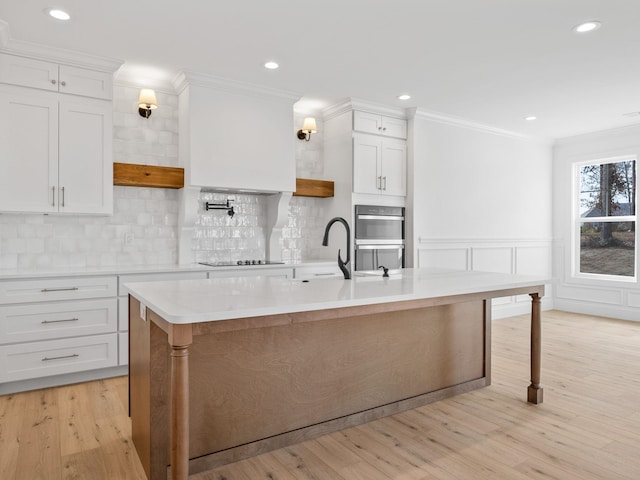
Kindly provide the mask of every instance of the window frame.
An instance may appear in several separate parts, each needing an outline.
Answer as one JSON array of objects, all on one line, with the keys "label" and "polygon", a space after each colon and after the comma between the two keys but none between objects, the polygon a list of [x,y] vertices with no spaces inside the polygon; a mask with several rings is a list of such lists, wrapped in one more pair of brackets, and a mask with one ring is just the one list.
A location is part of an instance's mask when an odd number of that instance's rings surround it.
[{"label": "window frame", "polygon": [[[572,209],[572,278],[580,279],[611,282],[638,283],[640,263],[638,258],[639,250],[639,242],[638,215],[637,208],[640,195],[636,184],[635,200],[636,210],[635,215],[599,217],[580,217],[581,169],[586,166],[619,163],[627,161],[635,161],[636,177],[637,182],[639,166],[638,161],[640,156],[635,154],[617,156],[573,162]],[[581,226],[585,223],[619,223],[622,222],[635,222],[634,259],[634,276],[629,276],[581,272]]]}]

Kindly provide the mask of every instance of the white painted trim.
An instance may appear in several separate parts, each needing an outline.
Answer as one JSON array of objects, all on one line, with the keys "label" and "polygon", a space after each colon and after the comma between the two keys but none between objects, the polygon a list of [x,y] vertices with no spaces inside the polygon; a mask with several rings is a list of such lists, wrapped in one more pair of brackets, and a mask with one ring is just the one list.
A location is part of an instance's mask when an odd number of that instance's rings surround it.
[{"label": "white painted trim", "polygon": [[535,137],[522,134],[479,123],[461,118],[455,117],[437,112],[416,108],[407,109],[410,119],[414,118],[418,118],[434,122],[496,135],[506,137],[552,146],[554,140],[544,137]]},{"label": "white painted trim", "polygon": [[85,68],[110,73],[116,72],[124,62],[120,60],[64,49],[23,41],[12,39],[9,34],[7,24],[3,22],[4,25],[0,24],[0,51],[10,54],[73,66],[81,68]]},{"label": "white painted trim", "polygon": [[302,94],[280,90],[246,82],[241,82],[212,75],[188,70],[185,70],[178,73],[172,82],[175,89],[178,94],[182,92],[187,86],[192,85],[215,89],[231,93],[236,93],[245,94],[263,97],[267,96],[281,98],[293,102],[298,101],[302,96]]},{"label": "white painted trim", "polygon": [[549,245],[553,242],[553,238],[476,238],[472,239],[464,238],[428,238],[419,236],[418,241],[419,245],[444,245],[448,246],[455,245],[469,245],[486,244],[505,245],[522,244]]},{"label": "white painted trim", "polygon": [[634,135],[640,126],[637,122],[632,124],[609,129],[592,132],[588,132],[573,136],[560,138],[555,140],[555,145],[558,147],[573,146],[577,143],[592,143],[597,141],[610,140],[612,136],[619,136]]},{"label": "white painted trim", "polygon": [[113,83],[114,86],[132,88],[138,90],[142,88],[153,88],[155,92],[159,92],[164,94],[173,95],[177,95],[177,93],[173,87],[173,85],[164,82],[162,83],[148,83],[142,84],[125,75],[117,73]]},{"label": "white painted trim", "polygon": [[559,298],[554,298],[554,308],[559,310],[576,313],[599,316],[619,319],[640,322],[640,316],[637,308],[589,302]]},{"label": "white painted trim", "polygon": [[355,110],[393,117],[403,119],[408,119],[407,110],[403,108],[393,107],[375,103],[360,99],[354,98],[349,98],[337,104],[328,107],[322,110],[323,119],[326,120],[333,118],[347,112]]}]

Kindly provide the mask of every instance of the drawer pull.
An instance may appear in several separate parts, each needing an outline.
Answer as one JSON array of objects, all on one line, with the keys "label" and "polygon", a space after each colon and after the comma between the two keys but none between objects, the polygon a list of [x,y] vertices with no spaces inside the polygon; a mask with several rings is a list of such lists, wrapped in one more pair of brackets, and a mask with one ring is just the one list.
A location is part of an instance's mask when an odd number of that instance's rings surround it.
[{"label": "drawer pull", "polygon": [[70,355],[54,357],[46,357],[42,358],[42,362],[55,360],[62,359],[79,357],[79,354],[72,354]]},{"label": "drawer pull", "polygon": [[45,320],[40,323],[43,324],[60,323],[63,322],[72,322],[80,320],[77,318],[71,318],[69,319],[49,320]]},{"label": "drawer pull", "polygon": [[45,288],[40,291],[44,293],[49,292],[71,291],[77,291],[78,289],[78,287],[63,287],[61,288]]}]

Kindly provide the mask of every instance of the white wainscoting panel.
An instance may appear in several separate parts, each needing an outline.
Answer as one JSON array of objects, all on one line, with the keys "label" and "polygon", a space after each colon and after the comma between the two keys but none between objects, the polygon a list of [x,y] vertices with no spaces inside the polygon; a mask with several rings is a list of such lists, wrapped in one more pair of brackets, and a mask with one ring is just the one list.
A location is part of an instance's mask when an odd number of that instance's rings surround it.
[{"label": "white wainscoting panel", "polygon": [[470,250],[466,247],[460,247],[458,248],[419,248],[417,257],[418,259],[418,266],[422,268],[445,268],[465,271],[470,270]]},{"label": "white wainscoting panel", "polygon": [[640,308],[640,293],[634,293],[630,292],[628,295],[628,306],[638,308]]},{"label": "white wainscoting panel", "polygon": [[[552,239],[431,239],[420,237],[415,258],[417,268],[447,268],[455,270],[483,271],[548,277],[551,284],[552,272]],[[530,312],[530,298],[525,295],[496,299],[492,300],[492,317],[498,318]],[[551,285],[546,285],[547,294],[543,300],[543,309],[551,309]]]},{"label": "white wainscoting panel", "polygon": [[511,274],[514,269],[514,262],[513,260],[514,248],[510,246],[498,247],[481,247],[471,246],[472,256],[472,271],[484,271]]},{"label": "white wainscoting panel", "polygon": [[564,284],[561,284],[556,286],[556,297],[560,299],[578,300],[583,301],[603,304],[616,305],[623,305],[623,291],[620,289],[609,289],[596,287],[592,288],[584,286],[572,286]]}]

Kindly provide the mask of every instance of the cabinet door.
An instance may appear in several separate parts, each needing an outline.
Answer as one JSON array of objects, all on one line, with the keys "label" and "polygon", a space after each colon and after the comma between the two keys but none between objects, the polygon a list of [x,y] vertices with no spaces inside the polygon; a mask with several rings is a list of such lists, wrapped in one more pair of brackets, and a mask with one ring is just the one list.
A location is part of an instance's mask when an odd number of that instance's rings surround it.
[{"label": "cabinet door", "polygon": [[381,115],[358,111],[353,111],[353,130],[365,133],[377,134],[381,134],[382,126],[381,119],[382,119]]},{"label": "cabinet door", "polygon": [[5,83],[30,87],[53,91],[58,91],[58,65],[54,63],[12,55],[4,54],[0,54],[0,82]]},{"label": "cabinet door", "polygon": [[353,142],[353,192],[358,193],[368,193],[379,194],[381,181],[380,174],[381,146],[382,142],[380,138],[366,135],[354,135]]},{"label": "cabinet door", "polygon": [[407,121],[403,119],[382,116],[381,119],[381,131],[382,135],[387,136],[405,139],[407,138]]},{"label": "cabinet door", "polygon": [[[53,212],[57,210],[58,135],[57,123],[58,109],[57,101],[47,93],[41,91],[42,95],[35,95],[25,88],[4,86],[0,91],[0,211],[25,212]],[[25,91],[31,93],[26,96]]]},{"label": "cabinet door", "polygon": [[59,75],[60,83],[59,92],[64,93],[111,100],[113,95],[113,76],[108,73],[61,65],[59,66]]},{"label": "cabinet door", "polygon": [[113,210],[113,164],[111,148],[112,116],[111,104],[107,102],[86,100],[85,102],[62,99],[60,105],[59,189],[59,211],[66,213],[78,213],[111,214]]},{"label": "cabinet door", "polygon": [[382,183],[382,193],[387,195],[406,196],[406,142],[386,139],[382,141],[381,171]]}]

